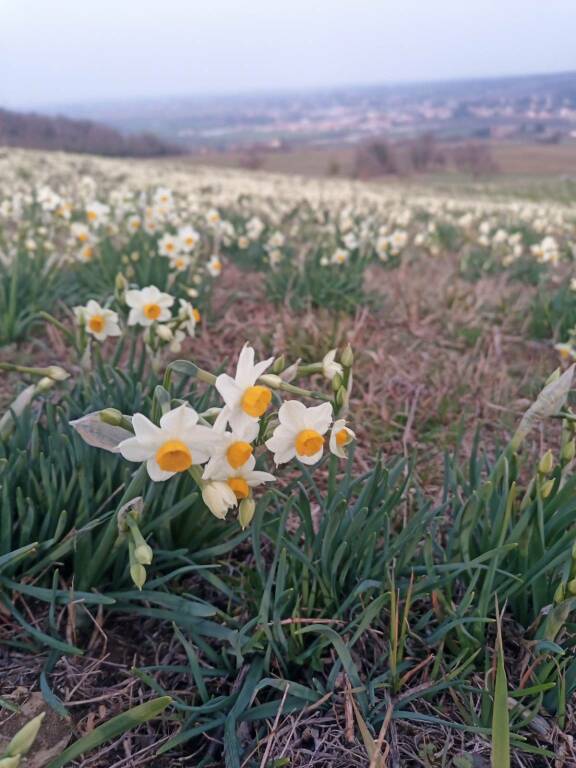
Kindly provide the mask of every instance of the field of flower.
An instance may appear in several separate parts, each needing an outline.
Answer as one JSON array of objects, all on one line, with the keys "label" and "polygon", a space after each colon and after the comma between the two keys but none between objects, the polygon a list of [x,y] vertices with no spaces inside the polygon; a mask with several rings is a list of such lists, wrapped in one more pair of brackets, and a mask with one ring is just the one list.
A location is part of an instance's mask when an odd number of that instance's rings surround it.
[{"label": "field of flower", "polygon": [[171,162],[123,161],[11,151],[0,156],[0,768],[178,766],[241,768],[324,767],[526,768],[576,766],[576,660],[576,413],[571,409],[576,340],[576,204],[471,190],[467,194],[187,167]]}]

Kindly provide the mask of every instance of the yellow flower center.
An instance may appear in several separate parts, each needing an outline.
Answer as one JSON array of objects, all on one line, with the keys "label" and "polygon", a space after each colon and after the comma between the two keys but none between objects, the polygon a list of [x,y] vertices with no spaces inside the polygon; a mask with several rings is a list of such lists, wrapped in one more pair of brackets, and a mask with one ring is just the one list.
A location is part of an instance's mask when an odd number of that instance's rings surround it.
[{"label": "yellow flower center", "polygon": [[88,321],[88,326],[90,330],[96,333],[101,333],[105,326],[105,320],[103,316],[96,314],[91,317]]},{"label": "yellow flower center", "polygon": [[94,254],[93,248],[89,246],[85,246],[82,252],[83,258],[88,261],[90,261],[93,257],[93,252]]},{"label": "yellow flower center", "polygon": [[244,412],[253,417],[257,418],[263,415],[271,403],[272,398],[272,394],[269,388],[265,386],[258,385],[247,388],[243,394],[241,402],[241,406]]},{"label": "yellow flower center", "polygon": [[233,477],[228,479],[228,484],[235,494],[238,500],[243,499],[249,497],[250,490],[248,484],[244,478],[240,477]]},{"label": "yellow flower center", "polygon": [[182,270],[185,266],[185,260],[181,258],[179,258],[175,260],[175,265],[177,269]]},{"label": "yellow flower center", "polygon": [[309,457],[314,455],[322,449],[324,442],[324,437],[314,430],[310,429],[304,429],[297,435],[295,445],[297,454],[301,456],[305,456]]},{"label": "yellow flower center", "polygon": [[169,242],[165,244],[165,250],[169,252],[172,252],[174,249],[174,244],[170,242]]},{"label": "yellow flower center", "polygon": [[336,437],[336,442],[338,446],[342,447],[348,444],[349,440],[349,434],[347,428],[343,428],[337,432]]},{"label": "yellow flower center", "polygon": [[156,453],[156,460],[160,468],[165,471],[174,472],[184,472],[192,466],[192,455],[188,446],[181,441],[177,440],[169,440],[160,447]]},{"label": "yellow flower center", "polygon": [[144,314],[147,319],[152,320],[157,320],[161,313],[161,307],[157,304],[151,303],[144,306]]},{"label": "yellow flower center", "polygon": [[90,222],[94,222],[96,220],[97,216],[96,212],[92,211],[88,211],[87,213],[87,217]]},{"label": "yellow flower center", "polygon": [[80,232],[77,236],[78,240],[83,243],[87,241],[88,239],[88,233],[84,232]]},{"label": "yellow flower center", "polygon": [[193,247],[195,243],[195,239],[192,237],[187,237],[185,241],[186,246],[189,247]]},{"label": "yellow flower center", "polygon": [[196,322],[199,323],[201,322],[201,314],[198,309],[194,308],[192,312],[193,314],[193,316]]},{"label": "yellow flower center", "polygon": [[212,268],[217,271],[220,271],[222,266],[220,261],[218,260],[213,260],[211,264]]},{"label": "yellow flower center", "polygon": [[231,444],[227,449],[226,456],[229,464],[235,469],[242,467],[249,459],[253,452],[252,447],[248,442],[238,441]]}]

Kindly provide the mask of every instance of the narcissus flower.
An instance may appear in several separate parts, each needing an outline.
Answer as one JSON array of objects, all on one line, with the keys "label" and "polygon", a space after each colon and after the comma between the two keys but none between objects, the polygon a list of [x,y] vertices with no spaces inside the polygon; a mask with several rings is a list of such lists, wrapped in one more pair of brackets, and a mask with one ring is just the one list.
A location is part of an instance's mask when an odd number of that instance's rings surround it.
[{"label": "narcissus flower", "polygon": [[207,265],[208,272],[212,277],[216,277],[220,275],[222,270],[222,263],[218,255],[212,255]]},{"label": "narcissus flower", "polygon": [[215,385],[218,391],[224,400],[227,407],[227,417],[233,431],[240,431],[247,422],[255,422],[267,411],[272,399],[271,390],[265,386],[256,384],[257,380],[269,367],[273,363],[274,357],[255,364],[254,359],[254,349],[246,344],[241,351],[238,362],[235,377],[233,378],[227,374],[222,374],[217,377]]},{"label": "narcissus flower", "polygon": [[346,449],[355,438],[355,433],[346,426],[346,421],[343,419],[339,419],[334,422],[331,432],[329,443],[330,451],[339,458],[347,458],[347,454]]},{"label": "narcissus flower", "polygon": [[349,252],[347,249],[339,248],[334,251],[331,257],[331,263],[341,265],[345,263],[349,260]]},{"label": "narcissus flower", "polygon": [[193,251],[199,241],[200,237],[197,231],[190,226],[179,228],[178,237],[182,249],[187,252]]},{"label": "narcissus flower", "polygon": [[267,482],[273,482],[276,478],[271,473],[260,471],[254,469],[256,461],[252,455],[247,462],[241,467],[228,474],[225,480],[234,493],[238,502],[251,496],[251,489]]},{"label": "narcissus flower", "polygon": [[182,272],[189,268],[191,261],[190,256],[185,253],[178,253],[170,258],[170,267],[177,271]]},{"label": "narcissus flower", "polygon": [[214,424],[213,430],[220,438],[214,447],[211,458],[204,470],[203,478],[207,480],[216,478],[221,479],[226,478],[246,465],[253,456],[253,448],[251,444],[259,434],[259,425],[257,420],[250,420],[243,423],[237,431],[226,431],[229,415],[228,408],[223,408],[218,416]]},{"label": "narcissus flower", "polygon": [[155,322],[165,322],[171,318],[170,308],[174,302],[174,298],[168,294],[160,292],[158,288],[154,286],[149,286],[139,290],[135,289],[127,291],[125,295],[126,304],[131,308],[128,320],[128,325],[140,325],[146,327],[150,326]]},{"label": "narcissus flower", "polygon": [[78,260],[84,262],[89,262],[93,260],[94,256],[94,247],[89,243],[85,243],[82,247],[78,253]]},{"label": "narcissus flower", "polygon": [[122,441],[118,446],[118,451],[125,459],[135,462],[146,462],[148,474],[152,480],[157,482],[167,480],[177,473],[184,472],[194,465],[204,464],[210,457],[215,435],[210,428],[198,424],[198,414],[190,406],[182,405],[163,415],[159,427],[142,414],[138,413],[133,416],[132,421],[135,436]]},{"label": "narcissus flower", "polygon": [[287,462],[296,457],[304,464],[312,465],[318,462],[322,456],[325,442],[324,434],[328,431],[333,418],[332,405],[328,402],[312,407],[307,407],[301,402],[293,400],[286,402],[280,407],[278,415],[279,423],[270,439],[266,442],[266,446],[274,453],[274,460],[277,465]]},{"label": "narcissus flower", "polygon": [[85,328],[87,333],[91,335],[99,341],[103,341],[107,338],[121,335],[121,330],[118,323],[118,317],[117,313],[111,310],[103,308],[99,303],[94,300],[90,300],[86,306],[79,306],[74,308],[74,313],[78,323],[82,324]]},{"label": "narcissus flower", "polygon": [[174,256],[178,253],[179,249],[179,244],[177,238],[170,234],[166,232],[161,238],[158,243],[158,251],[160,255],[172,258]]},{"label": "narcissus flower", "polygon": [[181,299],[179,300],[180,306],[178,316],[183,328],[187,331],[188,335],[192,337],[195,335],[195,330],[196,326],[201,320],[201,315],[198,309],[197,309],[188,301]]}]

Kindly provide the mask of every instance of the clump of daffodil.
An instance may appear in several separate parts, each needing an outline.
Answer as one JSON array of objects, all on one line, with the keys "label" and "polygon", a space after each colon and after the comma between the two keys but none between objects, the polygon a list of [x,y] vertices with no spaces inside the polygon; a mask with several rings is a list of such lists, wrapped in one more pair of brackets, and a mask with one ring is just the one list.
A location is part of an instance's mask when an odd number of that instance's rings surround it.
[{"label": "clump of daffodil", "polygon": [[[348,399],[353,359],[351,350],[346,349],[338,362],[335,349],[320,362],[304,365],[297,363],[288,383],[282,376],[287,369],[284,357],[256,362],[254,349],[246,343],[240,353],[234,376],[223,374],[216,376],[186,361],[174,362],[175,370],[195,376],[198,381],[215,387],[224,403],[201,414],[185,402],[170,408],[163,397],[161,408],[157,401],[152,414],[161,414],[158,423],[141,412],[127,417],[113,407],[88,415],[73,423],[78,432],[89,444],[112,451],[133,462],[145,463],[148,476],[154,482],[166,482],[176,475],[188,473],[200,489],[205,505],[214,516],[222,520],[235,508],[242,528],[248,527],[255,513],[257,488],[276,481],[277,477],[266,469],[271,459],[277,467],[294,460],[310,466],[319,463],[327,450],[337,459],[346,459],[355,435],[343,416],[338,396],[345,388]],[[122,515],[122,535],[128,539],[131,576],[140,589],[146,581],[146,568],[152,562],[152,550],[138,529],[139,513],[133,504],[128,513]],[[291,382],[303,376],[321,374],[331,382],[331,394],[303,388]],[[182,300],[176,322],[190,326],[187,331],[192,332],[198,319],[192,305]],[[322,400],[318,405],[306,405],[301,399]]]}]

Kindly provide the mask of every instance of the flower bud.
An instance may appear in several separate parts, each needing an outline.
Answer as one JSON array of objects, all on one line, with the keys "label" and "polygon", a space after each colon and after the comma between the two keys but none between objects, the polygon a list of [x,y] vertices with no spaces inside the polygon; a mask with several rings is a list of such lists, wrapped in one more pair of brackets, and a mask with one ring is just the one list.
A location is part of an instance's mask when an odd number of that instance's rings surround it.
[{"label": "flower bud", "polygon": [[156,332],[159,338],[164,341],[167,342],[171,341],[173,337],[173,333],[169,326],[159,324],[156,329]]},{"label": "flower bud", "polygon": [[138,564],[143,565],[151,565],[153,558],[153,550],[148,544],[144,543],[135,547],[134,552],[134,558]]},{"label": "flower bud", "polygon": [[565,444],[562,450],[562,458],[565,462],[569,462],[573,460],[576,453],[576,444],[574,440],[572,440]]},{"label": "flower bud", "polygon": [[273,374],[263,374],[259,379],[259,381],[273,389],[278,389],[283,382],[282,378],[280,376]]},{"label": "flower bud", "polygon": [[344,367],[349,368],[353,365],[354,360],[354,356],[352,348],[349,342],[344,349],[341,355],[340,360]]},{"label": "flower bud", "polygon": [[141,591],[146,581],[147,575],[144,566],[139,563],[133,563],[130,567],[130,574],[133,581],[136,586]]},{"label": "flower bud", "polygon": [[344,406],[347,400],[347,392],[345,387],[341,386],[336,394],[335,400],[338,407],[341,408]]},{"label": "flower bud", "polygon": [[556,605],[562,602],[565,598],[565,588],[563,583],[559,583],[555,591],[553,599],[553,603]]},{"label": "flower bud", "polygon": [[572,580],[568,582],[567,586],[568,592],[572,595],[576,595],[576,579],[572,579]]},{"label": "flower bud", "polygon": [[122,293],[127,290],[128,286],[128,282],[122,273],[117,273],[115,280],[115,288],[117,292]]},{"label": "flower bud", "polygon": [[251,498],[245,498],[240,502],[238,519],[243,530],[249,526],[254,516],[256,506],[255,501]]},{"label": "flower bud", "polygon": [[123,415],[118,409],[112,408],[105,408],[100,413],[100,419],[102,422],[111,426],[121,426],[123,422]]},{"label": "flower bud", "polygon": [[554,486],[554,480],[549,480],[542,484],[541,489],[541,495],[543,499],[546,499],[551,493]]},{"label": "flower bud", "polygon": [[272,373],[276,374],[280,374],[286,367],[286,362],[285,357],[286,356],[282,355],[274,360],[272,367]]},{"label": "flower bud", "polygon": [[30,750],[37,736],[46,713],[43,712],[27,723],[21,730],[19,730],[9,743],[5,753],[6,757],[12,757],[24,755]]},{"label": "flower bud", "polygon": [[541,457],[538,468],[538,472],[543,475],[547,475],[551,473],[554,467],[554,459],[552,451],[550,449]]},{"label": "flower bud", "polygon": [[0,759],[0,768],[19,768],[20,764],[20,758],[19,754],[14,756],[8,756]]},{"label": "flower bud", "polygon": [[54,380],[49,377],[44,377],[39,380],[36,386],[37,393],[43,393],[51,389],[54,385]]},{"label": "flower bud", "polygon": [[343,382],[342,377],[339,373],[336,373],[332,379],[332,388],[334,392],[338,392],[338,391],[341,387]]},{"label": "flower bud", "polygon": [[59,366],[49,366],[46,370],[46,374],[52,379],[56,381],[63,381],[69,378],[70,374]]}]

